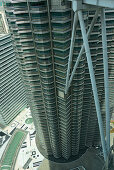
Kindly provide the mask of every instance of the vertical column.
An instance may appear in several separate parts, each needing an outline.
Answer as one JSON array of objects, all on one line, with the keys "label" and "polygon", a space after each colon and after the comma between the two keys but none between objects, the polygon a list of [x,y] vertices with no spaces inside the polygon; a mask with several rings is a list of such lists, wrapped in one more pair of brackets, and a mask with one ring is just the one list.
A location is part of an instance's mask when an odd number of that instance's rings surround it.
[{"label": "vertical column", "polygon": [[106,110],[106,134],[107,150],[109,154],[110,148],[110,116],[109,101],[109,88],[108,73],[108,63],[107,48],[107,44],[106,29],[105,14],[104,10],[106,9],[102,8],[101,11],[101,18],[102,34],[102,40],[103,54],[104,70],[104,78],[105,94],[105,102],[106,108],[105,106]]}]

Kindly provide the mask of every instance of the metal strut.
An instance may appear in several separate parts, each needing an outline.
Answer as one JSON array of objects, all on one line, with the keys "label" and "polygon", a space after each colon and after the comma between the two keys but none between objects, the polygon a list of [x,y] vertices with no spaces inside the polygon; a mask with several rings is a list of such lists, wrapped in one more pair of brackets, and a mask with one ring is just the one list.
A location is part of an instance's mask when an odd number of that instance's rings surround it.
[{"label": "metal strut", "polygon": [[74,19],[72,33],[71,42],[69,56],[68,66],[66,80],[66,84],[65,93],[67,93],[67,89],[69,78],[70,71],[72,60],[74,45],[76,31],[76,27],[78,23],[78,15],[76,11],[74,14]]},{"label": "metal strut", "polygon": [[104,71],[104,81],[105,93],[105,97],[106,113],[106,135],[107,149],[108,155],[110,151],[110,116],[109,101],[109,88],[108,73],[108,63],[107,48],[107,44],[106,29],[105,14],[104,8],[102,8],[101,11],[101,21],[102,35],[102,39],[103,55]]},{"label": "metal strut", "polygon": [[[72,72],[70,78],[69,77],[71,63],[69,63],[69,61],[72,62],[71,58],[72,56],[71,57],[69,53],[69,57],[68,66],[69,66],[67,72],[66,84],[65,89],[65,93],[66,95],[71,84],[73,78],[76,70],[77,68],[83,53],[85,49],[84,46],[84,44],[83,44],[80,51],[75,64]],[[88,31],[87,33],[87,37],[89,38],[92,31],[95,23],[98,17],[99,11],[99,9],[97,9],[92,21]],[[70,46],[70,50],[71,49],[71,47],[73,52],[74,45],[73,43],[73,46]],[[71,41],[72,43],[72,38]]]},{"label": "metal strut", "polygon": [[102,146],[103,150],[104,159],[106,162],[107,158],[107,152],[106,148],[105,137],[103,127],[102,117],[101,114],[99,101],[97,89],[96,82],[95,78],[94,71],[92,63],[91,55],[89,45],[87,36],[85,27],[84,20],[82,15],[82,11],[80,10],[79,9],[78,14],[79,19],[82,35],[85,48],[86,55],[87,59],[88,66],[90,74],[91,81],[93,92],[95,103],[97,115],[99,127],[101,139]]}]

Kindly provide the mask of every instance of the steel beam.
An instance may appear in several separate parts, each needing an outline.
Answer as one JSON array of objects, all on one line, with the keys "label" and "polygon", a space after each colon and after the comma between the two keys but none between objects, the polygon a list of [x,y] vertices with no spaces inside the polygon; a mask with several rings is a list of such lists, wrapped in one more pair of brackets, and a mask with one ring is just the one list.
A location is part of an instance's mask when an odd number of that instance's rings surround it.
[{"label": "steel beam", "polygon": [[72,33],[71,42],[69,56],[68,62],[68,66],[66,78],[65,92],[66,93],[67,88],[68,84],[70,71],[71,67],[72,59],[74,46],[75,38],[76,31],[76,27],[78,23],[78,15],[76,11],[74,14],[74,17],[73,26]]},{"label": "steel beam", "polygon": [[91,81],[93,92],[95,103],[97,115],[99,127],[101,139],[101,142],[103,150],[104,159],[106,162],[107,156],[107,152],[106,148],[105,137],[103,127],[103,123],[101,114],[99,101],[97,89],[95,77],[94,72],[92,61],[91,56],[89,45],[87,36],[86,31],[86,30],[83,17],[82,15],[82,11],[80,10],[79,9],[78,14],[79,20],[81,28],[82,35],[85,48],[85,49],[87,60],[89,70]]},{"label": "steel beam", "polygon": [[103,55],[104,71],[104,81],[105,93],[105,97],[106,113],[106,136],[107,150],[109,154],[110,151],[110,116],[109,101],[109,88],[108,73],[108,61],[107,48],[107,44],[106,29],[105,14],[105,13],[104,9],[101,9],[101,21],[102,35],[102,39]]},{"label": "steel beam", "polygon": [[83,4],[94,5],[100,7],[113,8],[114,8],[114,0],[82,0],[83,2]]},{"label": "steel beam", "polygon": [[[70,86],[75,73],[79,63],[80,59],[81,58],[85,48],[84,49],[84,44],[83,44],[80,51],[75,64],[72,72],[68,83],[66,88],[64,89],[66,89],[65,92],[66,93],[67,93]],[[99,9],[97,9],[92,21],[91,24],[87,33],[87,37],[89,38],[92,31],[94,27],[94,25],[98,17],[99,11]]]}]

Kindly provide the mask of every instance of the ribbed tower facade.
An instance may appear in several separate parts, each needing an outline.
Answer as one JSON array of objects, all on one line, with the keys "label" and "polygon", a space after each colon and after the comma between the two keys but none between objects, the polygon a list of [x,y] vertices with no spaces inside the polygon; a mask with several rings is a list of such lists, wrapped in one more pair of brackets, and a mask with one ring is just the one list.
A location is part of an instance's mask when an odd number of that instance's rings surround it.
[{"label": "ribbed tower facade", "polygon": [[[44,0],[28,0],[18,1],[13,0],[12,2],[6,2],[6,13],[11,33],[15,43],[15,48],[18,54],[18,59],[23,77],[24,83],[26,90],[28,102],[30,106],[37,133],[36,143],[40,151],[45,157],[62,158],[66,160],[69,160],[80,155],[85,151],[87,147],[100,145],[100,138],[97,117],[91,83],[90,76],[85,53],[82,56],[77,70],[74,77],[71,87],[66,96],[65,92],[66,74],[67,70],[72,28],[73,12],[71,9],[71,5],[69,2],[65,2],[50,0],[52,1]],[[104,91],[104,81],[103,62],[101,36],[101,26],[100,19],[99,17],[90,37],[89,41],[92,58],[100,103],[102,112],[102,116],[104,124],[104,130],[105,132]],[[72,68],[74,65],[83,42],[79,24],[76,34]],[[86,11],[83,13],[87,30],[96,11]],[[110,58],[113,60],[111,43],[109,43]],[[107,13],[113,15],[113,10]]]},{"label": "ribbed tower facade", "polygon": [[0,124],[4,125],[4,126],[9,124],[26,106],[27,108],[27,102],[25,92],[19,70],[18,65],[16,60],[16,56],[12,43],[11,35],[10,34],[6,34],[4,35],[0,35]]}]

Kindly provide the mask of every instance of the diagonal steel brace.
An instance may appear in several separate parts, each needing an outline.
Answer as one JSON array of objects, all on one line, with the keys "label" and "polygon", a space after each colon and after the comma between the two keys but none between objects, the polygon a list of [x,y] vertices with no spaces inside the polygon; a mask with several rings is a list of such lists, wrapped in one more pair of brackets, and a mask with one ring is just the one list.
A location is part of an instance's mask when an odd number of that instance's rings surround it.
[{"label": "diagonal steel brace", "polygon": [[[80,51],[78,56],[77,59],[76,63],[75,64],[72,72],[70,78],[69,77],[71,64],[72,60],[72,55],[74,54],[70,53],[69,52],[69,57],[68,66],[67,73],[66,82],[65,89],[65,93],[66,95],[70,86],[76,70],[78,66],[80,59],[85,49],[84,46],[84,44],[83,44]],[[94,16],[88,31],[87,33],[87,37],[89,38],[92,31],[94,27],[94,25],[98,17],[99,11],[99,9],[97,9],[95,15],[96,16]],[[71,39],[71,43],[73,39],[73,42],[70,47],[70,51],[74,52],[73,51],[74,47],[74,43],[73,36]],[[75,19],[74,17],[74,20],[76,23]],[[72,36],[74,35],[72,32]],[[75,25],[74,23],[73,25]],[[73,32],[75,31],[71,31]]]},{"label": "diagonal steel brace", "polygon": [[92,87],[94,97],[96,109],[98,121],[100,133],[101,138],[101,142],[103,150],[104,159],[106,162],[107,158],[107,152],[105,138],[103,126],[103,123],[101,113],[99,100],[98,95],[96,83],[94,72],[92,61],[91,56],[89,45],[87,36],[85,27],[84,20],[82,15],[82,11],[80,10],[79,9],[78,14],[79,19],[82,35],[84,44],[85,48],[85,49],[87,60],[89,70],[90,76]]}]

